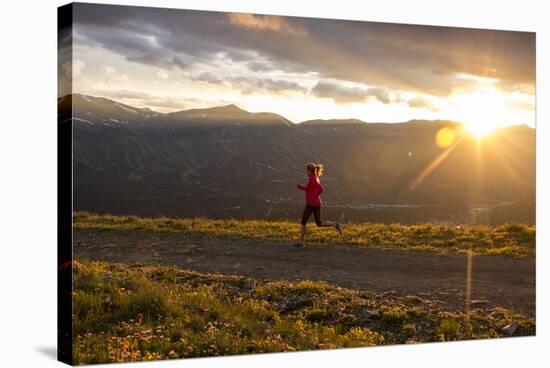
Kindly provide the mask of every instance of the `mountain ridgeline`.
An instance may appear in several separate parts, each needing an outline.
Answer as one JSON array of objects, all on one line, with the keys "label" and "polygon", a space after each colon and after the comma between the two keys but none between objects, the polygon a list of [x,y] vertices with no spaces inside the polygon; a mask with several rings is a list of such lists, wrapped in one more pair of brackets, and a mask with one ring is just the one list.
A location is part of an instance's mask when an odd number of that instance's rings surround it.
[{"label": "mountain ridgeline", "polygon": [[[325,189],[323,195],[325,216],[340,220],[407,223],[426,222],[476,223],[497,224],[508,222],[535,223],[535,130],[523,125],[499,129],[481,141],[462,131],[460,123],[448,121],[411,121],[403,123],[368,123],[358,120],[312,120],[296,124],[275,113],[250,113],[234,105],[161,113],[145,108],[137,108],[104,98],[73,94],[58,99],[60,116],[72,113],[72,118],[59,123],[73,123],[74,210],[147,216],[169,216],[225,218],[299,219],[305,196],[295,185],[306,180],[304,165],[308,162],[323,162],[327,172],[322,178]],[[457,142],[448,152],[436,144],[435,135],[443,127],[454,128]]]}]

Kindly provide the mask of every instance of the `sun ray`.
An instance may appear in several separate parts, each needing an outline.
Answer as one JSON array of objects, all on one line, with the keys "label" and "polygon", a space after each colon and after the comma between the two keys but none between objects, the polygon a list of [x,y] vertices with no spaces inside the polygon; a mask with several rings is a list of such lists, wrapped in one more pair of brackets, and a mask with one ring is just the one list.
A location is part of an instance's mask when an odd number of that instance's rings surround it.
[{"label": "sun ray", "polygon": [[494,138],[497,138],[506,141],[507,144],[511,144],[515,146],[515,148],[519,149],[523,152],[525,153],[529,151],[527,147],[518,143],[518,142],[504,135],[499,135]]},{"label": "sun ray", "polygon": [[[495,156],[499,162],[508,174],[515,184],[519,187],[522,185],[522,181],[520,177],[510,162],[516,159],[511,157],[506,151],[502,149],[502,147],[498,148],[495,146],[499,144],[494,141],[493,144],[488,145],[489,149],[493,152],[493,156]],[[508,157],[503,157],[506,155]]]},{"label": "sun ray", "polygon": [[450,154],[461,142],[464,137],[460,136],[454,142],[432,161],[428,164],[426,168],[413,180],[409,186],[409,188],[411,191],[416,189]]}]

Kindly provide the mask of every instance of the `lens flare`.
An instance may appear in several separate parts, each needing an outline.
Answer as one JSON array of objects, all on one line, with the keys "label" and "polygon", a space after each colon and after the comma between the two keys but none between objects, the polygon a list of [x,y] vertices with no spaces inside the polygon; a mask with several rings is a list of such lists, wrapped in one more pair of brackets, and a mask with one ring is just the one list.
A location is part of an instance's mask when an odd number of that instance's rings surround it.
[{"label": "lens flare", "polygon": [[442,127],[437,133],[435,139],[436,144],[441,148],[446,148],[450,146],[454,143],[456,136],[455,130],[453,128],[449,127]]}]

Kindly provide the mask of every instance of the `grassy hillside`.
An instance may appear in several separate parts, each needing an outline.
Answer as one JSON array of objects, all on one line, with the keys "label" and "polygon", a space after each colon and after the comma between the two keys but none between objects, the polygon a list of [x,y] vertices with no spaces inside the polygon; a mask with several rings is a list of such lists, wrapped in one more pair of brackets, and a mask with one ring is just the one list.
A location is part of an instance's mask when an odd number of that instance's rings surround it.
[{"label": "grassy hillside", "polygon": [[[535,257],[536,227],[518,224],[508,224],[496,227],[480,226],[431,225],[433,224],[412,225],[364,223],[345,223],[344,228],[345,237],[339,237],[333,228],[316,228],[314,224],[308,226],[307,240],[309,245],[322,244],[342,244],[380,248],[399,249],[442,253],[451,252],[463,252],[470,249],[477,255],[505,255],[517,257]],[[288,242],[297,240],[300,224],[286,221],[216,220],[201,218],[150,218],[127,216],[100,215],[86,212],[75,212],[74,217],[74,227],[80,229],[119,230],[134,230],[158,232],[174,232],[192,236],[210,236],[222,238],[266,240]]]},{"label": "grassy hillside", "polygon": [[74,262],[74,356],[76,364],[131,361],[318,349],[500,337],[504,335],[501,329],[512,321],[519,322],[514,336],[535,334],[535,320],[499,308],[474,308],[468,318],[465,314],[443,311],[441,302],[421,299],[415,296],[399,298],[390,293],[367,293],[335,287],[323,282],[257,281],[236,276],[211,275],[157,266],[133,266],[93,262],[81,259]]}]

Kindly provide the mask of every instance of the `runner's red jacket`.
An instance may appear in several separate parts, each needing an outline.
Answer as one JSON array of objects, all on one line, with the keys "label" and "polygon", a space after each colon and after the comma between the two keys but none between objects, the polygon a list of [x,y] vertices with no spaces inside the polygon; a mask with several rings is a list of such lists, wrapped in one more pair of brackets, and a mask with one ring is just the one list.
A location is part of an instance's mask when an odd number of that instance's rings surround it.
[{"label": "runner's red jacket", "polygon": [[306,192],[306,203],[310,205],[319,206],[323,203],[322,202],[320,196],[324,189],[320,182],[319,177],[314,173],[309,172],[308,175],[309,179],[307,185],[298,184],[298,188]]}]

